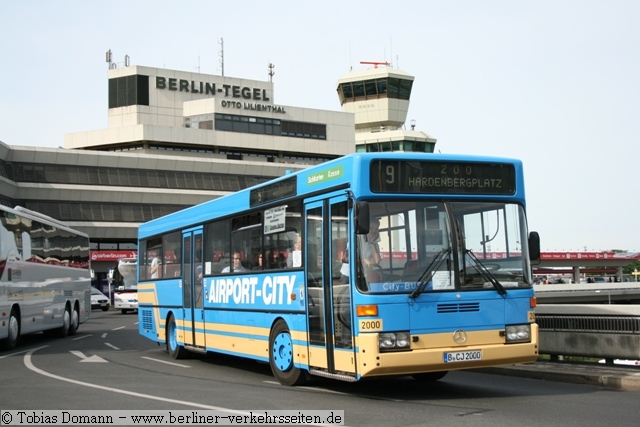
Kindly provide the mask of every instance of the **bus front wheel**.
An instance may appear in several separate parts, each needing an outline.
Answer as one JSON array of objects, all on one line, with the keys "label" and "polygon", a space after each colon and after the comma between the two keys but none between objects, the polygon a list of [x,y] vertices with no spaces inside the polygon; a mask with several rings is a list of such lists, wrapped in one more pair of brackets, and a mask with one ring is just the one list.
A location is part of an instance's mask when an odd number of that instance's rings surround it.
[{"label": "bus front wheel", "polygon": [[178,344],[177,333],[177,328],[175,318],[173,315],[170,315],[166,325],[166,343],[167,349],[171,357],[175,359],[185,359],[188,355],[188,351],[182,346]]},{"label": "bus front wheel", "polygon": [[294,366],[294,353],[293,342],[290,331],[286,323],[282,320],[278,320],[275,324],[270,334],[269,347],[269,360],[271,369],[274,376],[281,384],[290,386],[303,384],[307,379],[306,373]]},{"label": "bus front wheel", "polygon": [[0,340],[0,347],[5,350],[11,350],[15,349],[18,343],[20,336],[20,324],[18,311],[14,306],[11,310],[8,325],[8,335],[4,340]]}]

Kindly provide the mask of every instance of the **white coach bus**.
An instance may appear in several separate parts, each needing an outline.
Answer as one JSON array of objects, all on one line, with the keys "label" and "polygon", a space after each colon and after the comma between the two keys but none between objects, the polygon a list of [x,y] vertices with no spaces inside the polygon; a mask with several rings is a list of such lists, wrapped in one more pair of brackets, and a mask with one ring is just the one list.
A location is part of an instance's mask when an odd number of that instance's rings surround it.
[{"label": "white coach bus", "polygon": [[69,228],[66,224],[47,216],[18,206],[14,209],[0,205],[0,349],[14,349],[23,335],[42,331],[48,335],[64,337],[75,334],[80,324],[89,318],[91,311],[91,276],[89,250],[89,239],[87,235]]}]

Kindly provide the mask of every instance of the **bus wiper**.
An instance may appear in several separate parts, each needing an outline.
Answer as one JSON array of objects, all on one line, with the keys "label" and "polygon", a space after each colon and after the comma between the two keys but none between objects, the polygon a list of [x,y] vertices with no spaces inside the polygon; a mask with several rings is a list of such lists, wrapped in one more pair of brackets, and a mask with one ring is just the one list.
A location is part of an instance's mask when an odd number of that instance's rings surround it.
[{"label": "bus wiper", "polygon": [[440,266],[449,255],[451,252],[451,248],[441,250],[435,257],[427,267],[418,280],[418,285],[415,290],[410,293],[409,296],[411,298],[415,298],[419,296],[424,290],[430,281],[431,281],[435,271],[437,271]]},{"label": "bus wiper", "polygon": [[466,250],[465,253],[473,262],[473,267],[482,277],[493,285],[497,289],[498,293],[505,296],[507,292],[503,285],[499,282],[486,266],[479,260],[471,250]]}]

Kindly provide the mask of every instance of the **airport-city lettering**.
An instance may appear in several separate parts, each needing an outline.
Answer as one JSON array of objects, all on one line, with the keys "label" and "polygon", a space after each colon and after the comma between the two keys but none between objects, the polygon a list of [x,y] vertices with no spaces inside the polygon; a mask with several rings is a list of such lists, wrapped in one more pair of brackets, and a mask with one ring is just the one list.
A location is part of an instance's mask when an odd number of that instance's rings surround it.
[{"label": "airport-city lettering", "polygon": [[231,278],[215,278],[211,280],[208,298],[208,302],[213,303],[220,303],[227,304],[231,302],[238,305],[244,304],[249,305],[259,304],[270,305],[285,304],[290,305],[292,301],[291,296],[293,292],[296,275],[275,275],[273,276],[247,276]]}]

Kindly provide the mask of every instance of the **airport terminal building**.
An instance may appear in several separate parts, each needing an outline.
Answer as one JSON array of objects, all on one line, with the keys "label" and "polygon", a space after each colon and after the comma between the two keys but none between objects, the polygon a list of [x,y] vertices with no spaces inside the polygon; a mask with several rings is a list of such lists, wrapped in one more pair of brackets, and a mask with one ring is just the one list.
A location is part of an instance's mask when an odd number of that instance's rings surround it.
[{"label": "airport terminal building", "polygon": [[352,73],[340,79],[336,88],[343,111],[330,111],[276,104],[273,82],[138,66],[108,69],[108,128],[64,135],[64,148],[12,146],[0,142],[0,204],[11,206],[19,205],[60,220],[89,235],[92,243],[92,266],[101,281],[118,258],[136,256],[137,225],[152,219],[283,175],[290,170],[297,170],[357,151],[434,151],[436,140],[424,132],[404,129],[414,77],[388,66]]}]

